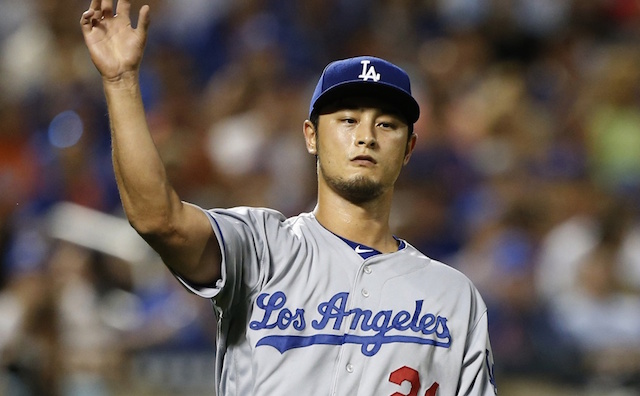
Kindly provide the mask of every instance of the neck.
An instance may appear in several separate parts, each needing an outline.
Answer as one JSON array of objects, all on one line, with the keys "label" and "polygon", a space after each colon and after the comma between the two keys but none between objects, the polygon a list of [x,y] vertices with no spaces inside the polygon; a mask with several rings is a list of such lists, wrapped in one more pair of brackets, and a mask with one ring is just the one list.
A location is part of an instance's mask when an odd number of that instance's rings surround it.
[{"label": "neck", "polygon": [[352,241],[363,244],[385,253],[397,251],[397,243],[391,232],[389,224],[389,218],[391,206],[392,191],[388,191],[378,198],[362,203],[354,203],[342,197],[328,188],[319,188],[318,203],[314,211],[315,218],[326,228],[334,233]]}]

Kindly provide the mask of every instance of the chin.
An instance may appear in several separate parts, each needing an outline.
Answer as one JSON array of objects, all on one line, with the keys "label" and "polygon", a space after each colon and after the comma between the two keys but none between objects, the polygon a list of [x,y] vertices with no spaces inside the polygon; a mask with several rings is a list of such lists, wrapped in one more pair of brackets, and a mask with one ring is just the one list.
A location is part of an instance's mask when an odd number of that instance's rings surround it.
[{"label": "chin", "polygon": [[356,203],[364,203],[375,199],[382,195],[384,190],[382,185],[377,181],[361,176],[357,176],[349,180],[341,179],[326,179],[328,185],[335,191],[349,201]]}]

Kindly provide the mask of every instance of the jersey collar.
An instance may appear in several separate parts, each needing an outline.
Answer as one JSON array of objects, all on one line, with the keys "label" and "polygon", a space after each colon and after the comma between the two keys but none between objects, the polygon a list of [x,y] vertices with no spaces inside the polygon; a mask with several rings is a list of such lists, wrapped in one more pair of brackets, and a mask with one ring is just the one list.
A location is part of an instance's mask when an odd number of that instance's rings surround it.
[{"label": "jersey collar", "polygon": [[[369,258],[383,253],[373,248],[366,245],[354,242],[338,235],[337,236],[356,252],[356,253],[364,259],[368,259]],[[405,242],[402,240],[394,236],[394,238],[398,243],[398,250],[402,250],[405,246]]]}]

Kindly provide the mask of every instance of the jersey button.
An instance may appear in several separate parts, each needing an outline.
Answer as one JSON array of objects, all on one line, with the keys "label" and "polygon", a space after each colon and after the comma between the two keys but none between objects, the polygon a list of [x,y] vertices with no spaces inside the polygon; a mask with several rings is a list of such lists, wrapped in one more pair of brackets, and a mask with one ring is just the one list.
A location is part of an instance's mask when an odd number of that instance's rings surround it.
[{"label": "jersey button", "polygon": [[362,289],[362,291],[361,292],[364,297],[369,297],[370,294],[368,290],[366,289]]},{"label": "jersey button", "polygon": [[348,373],[352,373],[354,371],[354,367],[353,364],[350,363],[346,365],[346,370]]},{"label": "jersey button", "polygon": [[372,272],[372,268],[371,270],[370,266],[365,266],[363,270],[365,274],[366,273],[367,274],[371,274]]}]

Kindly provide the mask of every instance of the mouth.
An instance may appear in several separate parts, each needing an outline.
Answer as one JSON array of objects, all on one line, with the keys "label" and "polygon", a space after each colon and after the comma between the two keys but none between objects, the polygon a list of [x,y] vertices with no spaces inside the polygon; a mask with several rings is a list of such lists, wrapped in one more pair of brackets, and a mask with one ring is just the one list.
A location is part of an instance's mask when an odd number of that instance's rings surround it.
[{"label": "mouth", "polygon": [[359,155],[357,156],[352,158],[351,161],[359,165],[373,165],[377,164],[377,162],[373,157],[366,155]]}]

